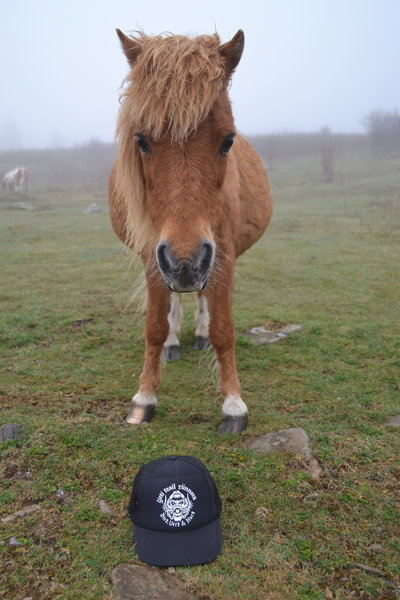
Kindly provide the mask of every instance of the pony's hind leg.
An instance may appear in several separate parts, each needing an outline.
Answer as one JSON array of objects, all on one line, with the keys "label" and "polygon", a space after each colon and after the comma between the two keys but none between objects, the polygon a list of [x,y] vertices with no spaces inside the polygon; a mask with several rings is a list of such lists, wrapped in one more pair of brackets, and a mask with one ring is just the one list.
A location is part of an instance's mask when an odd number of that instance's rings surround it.
[{"label": "pony's hind leg", "polygon": [[168,361],[179,359],[181,355],[179,337],[183,312],[180,295],[174,291],[171,295],[170,307],[168,317],[169,330],[167,339],[164,344],[164,358]]},{"label": "pony's hind leg", "polygon": [[194,349],[199,350],[207,349],[210,345],[209,336],[209,325],[210,319],[209,315],[207,298],[203,293],[199,293],[197,299],[198,304],[197,309],[195,313],[195,324],[196,322],[195,337],[194,344],[193,345]]}]

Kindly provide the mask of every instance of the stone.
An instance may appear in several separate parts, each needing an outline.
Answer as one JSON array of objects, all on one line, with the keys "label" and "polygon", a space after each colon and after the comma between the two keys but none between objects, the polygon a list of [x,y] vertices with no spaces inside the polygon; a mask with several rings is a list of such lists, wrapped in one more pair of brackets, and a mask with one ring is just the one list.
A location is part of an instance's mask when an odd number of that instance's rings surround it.
[{"label": "stone", "polygon": [[115,567],[111,574],[111,579],[113,586],[113,594],[116,600],[195,600],[194,596],[187,592],[182,582],[175,576],[164,571],[145,566],[125,563],[121,563]]},{"label": "stone", "polygon": [[309,460],[308,465],[308,469],[307,469],[309,474],[312,479],[319,479],[322,473],[322,470],[317,460],[314,457]]},{"label": "stone", "polygon": [[56,500],[59,504],[65,504],[66,500],[66,495],[65,491],[61,488],[60,488],[55,492]]},{"label": "stone", "polygon": [[382,553],[384,552],[384,548],[382,544],[380,543],[374,543],[370,545],[368,549],[372,552],[377,553]]},{"label": "stone", "polygon": [[36,511],[41,507],[38,505],[28,505],[23,508],[22,509],[15,512],[0,519],[1,522],[4,523],[10,522],[18,518],[25,517],[25,516],[34,512]]},{"label": "stone", "polygon": [[9,545],[12,546],[16,547],[24,545],[15,537],[11,537],[9,540]]},{"label": "stone", "polygon": [[255,514],[256,517],[262,519],[266,519],[268,516],[270,512],[270,510],[264,507],[258,507],[260,508],[256,509]]},{"label": "stone", "polygon": [[98,212],[102,212],[102,210],[100,206],[96,203],[91,203],[87,208],[83,210],[83,213],[86,214]]},{"label": "stone", "polygon": [[113,509],[107,502],[101,499],[100,499],[97,504],[97,506],[101,513],[108,515],[112,515],[114,514],[114,510]]},{"label": "stone", "polygon": [[34,210],[34,206],[29,202],[17,202],[12,204],[13,207],[19,210],[26,210],[30,211]]},{"label": "stone", "polygon": [[389,417],[389,418],[386,424],[393,427],[400,427],[400,414],[398,415],[397,415]]},{"label": "stone", "polygon": [[306,432],[300,428],[290,428],[276,432],[264,434],[248,442],[247,446],[252,450],[261,454],[281,451],[302,456],[310,461],[313,457],[310,445],[310,439]]},{"label": "stone", "polygon": [[290,454],[299,455],[306,459],[308,468],[308,473],[312,479],[319,479],[322,473],[322,470],[318,462],[313,455],[308,434],[302,428],[289,428],[276,432],[264,434],[247,442],[247,447],[257,453],[262,454],[280,452],[286,452]]},{"label": "stone", "polygon": [[263,326],[252,327],[243,334],[249,338],[256,345],[260,345],[270,343],[274,343],[286,338],[291,334],[301,330],[303,326],[296,324],[289,324],[276,327],[271,327],[271,328]]},{"label": "stone", "polygon": [[10,424],[4,424],[0,429],[0,441],[7,441],[12,439],[16,439],[20,437],[21,437],[21,429],[19,425],[14,423]]}]

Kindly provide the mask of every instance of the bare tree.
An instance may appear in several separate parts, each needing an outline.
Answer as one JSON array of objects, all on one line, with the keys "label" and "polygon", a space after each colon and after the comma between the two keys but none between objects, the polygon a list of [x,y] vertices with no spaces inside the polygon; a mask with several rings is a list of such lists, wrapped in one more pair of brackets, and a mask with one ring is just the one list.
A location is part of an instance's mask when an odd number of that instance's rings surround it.
[{"label": "bare tree", "polygon": [[375,110],[364,117],[362,123],[366,129],[374,151],[379,152],[400,152],[400,115],[398,111],[394,110],[390,112]]},{"label": "bare tree", "polygon": [[329,128],[327,127],[322,128],[320,133],[321,141],[320,147],[321,151],[321,159],[324,178],[326,183],[331,183],[334,178],[334,146],[333,137]]}]

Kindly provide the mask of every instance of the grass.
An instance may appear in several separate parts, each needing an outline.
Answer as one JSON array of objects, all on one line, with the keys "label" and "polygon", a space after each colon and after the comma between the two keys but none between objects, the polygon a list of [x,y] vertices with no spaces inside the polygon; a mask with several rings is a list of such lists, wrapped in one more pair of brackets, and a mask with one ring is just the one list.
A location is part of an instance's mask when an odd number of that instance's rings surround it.
[{"label": "grass", "polygon": [[[185,316],[182,337],[183,359],[167,365],[159,392],[160,405],[154,421],[134,429],[123,425],[129,400],[136,389],[143,359],[142,318],[130,301],[135,275],[111,230],[106,213],[81,214],[92,200],[107,208],[105,195],[62,191],[32,192],[23,197],[38,209],[24,212],[11,206],[15,199],[5,192],[0,196],[2,268],[0,330],[0,389],[1,423],[16,422],[22,426],[22,438],[0,444],[1,468],[0,513],[5,516],[28,504],[39,503],[40,509],[26,517],[2,525],[0,545],[1,598],[79,599],[96,600],[111,598],[110,573],[119,562],[137,562],[126,508],[134,475],[142,464],[169,453],[192,454],[207,464],[214,477],[223,501],[224,552],[213,564],[175,571],[195,596],[203,600],[270,599],[395,599],[399,586],[399,433],[385,424],[390,415],[399,414],[399,264],[400,194],[398,156],[373,161],[370,156],[337,156],[335,183],[322,183],[317,156],[283,160],[269,172],[275,199],[275,215],[267,235],[238,262],[235,284],[235,323],[238,334],[237,353],[239,373],[251,418],[244,437],[217,434],[221,400],[216,393],[210,358],[191,350],[193,331],[193,299],[185,296]],[[288,427],[304,427],[324,472],[320,480],[311,480],[302,461],[289,455],[259,456],[244,447],[243,441],[260,434]],[[248,327],[270,322],[301,323],[302,331],[275,345],[253,347],[242,334]],[[377,577],[354,567],[359,562],[384,571],[385,577]],[[96,506],[100,498],[113,506],[114,516],[103,515]],[[15,535],[23,544],[12,548],[7,541]],[[370,549],[373,543],[382,544],[381,553]]]}]

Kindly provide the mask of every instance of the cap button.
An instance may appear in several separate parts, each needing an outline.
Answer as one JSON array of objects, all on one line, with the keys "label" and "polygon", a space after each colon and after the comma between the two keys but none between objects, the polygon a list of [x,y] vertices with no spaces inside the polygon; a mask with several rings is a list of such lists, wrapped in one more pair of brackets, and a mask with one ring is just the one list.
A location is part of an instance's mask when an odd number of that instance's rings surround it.
[{"label": "cap button", "polygon": [[171,456],[170,455],[169,460],[174,461],[175,461],[179,458],[176,456]]}]

